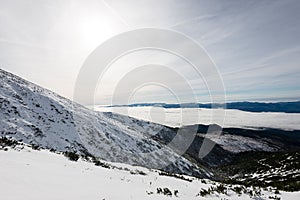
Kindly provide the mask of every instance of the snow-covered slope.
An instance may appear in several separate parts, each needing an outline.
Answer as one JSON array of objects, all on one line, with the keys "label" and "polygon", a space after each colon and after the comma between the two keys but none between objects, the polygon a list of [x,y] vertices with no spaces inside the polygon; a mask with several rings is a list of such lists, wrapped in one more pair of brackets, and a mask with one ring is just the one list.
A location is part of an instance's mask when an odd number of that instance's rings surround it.
[{"label": "snow-covered slope", "polygon": [[[269,188],[264,190],[261,188],[247,188],[237,185],[224,185],[208,180],[194,178],[185,176],[185,180],[172,177],[159,175],[159,172],[139,167],[133,167],[128,165],[117,163],[112,163],[115,167],[110,169],[99,167],[87,162],[80,160],[77,162],[70,161],[61,155],[55,154],[45,150],[36,151],[26,147],[20,151],[9,149],[6,151],[0,150],[0,183],[1,199],[10,200],[19,200],[23,199],[38,200],[63,200],[67,199],[78,200],[86,199],[93,200],[103,200],[152,199],[162,200],[165,199],[182,199],[186,200],[199,199],[267,199],[279,197],[283,200],[294,200],[299,199],[300,192],[292,192],[294,193],[280,191],[280,194],[274,194],[276,190]],[[204,195],[208,188],[215,188],[217,191]],[[134,171],[140,171],[135,175]],[[238,189],[242,190],[237,193]],[[162,192],[159,192],[161,188]]]},{"label": "snow-covered slope", "polygon": [[247,137],[226,134],[218,137],[213,135],[206,135],[206,137],[220,145],[220,146],[228,151],[236,153],[248,151],[277,151],[278,149],[269,145],[268,143],[251,138]]},{"label": "snow-covered slope", "polygon": [[161,130],[172,131],[164,126],[137,120],[132,118],[119,115],[112,115],[93,111],[62,97],[48,90],[42,88],[10,73],[0,70],[0,137],[9,137],[30,144],[34,144],[49,149],[53,149],[59,151],[72,151],[95,156],[108,161],[119,162],[151,168],[158,168],[165,167],[171,164],[168,168],[169,171],[194,175],[206,177],[211,176],[209,172],[199,168],[167,147],[152,139],[151,136]]}]

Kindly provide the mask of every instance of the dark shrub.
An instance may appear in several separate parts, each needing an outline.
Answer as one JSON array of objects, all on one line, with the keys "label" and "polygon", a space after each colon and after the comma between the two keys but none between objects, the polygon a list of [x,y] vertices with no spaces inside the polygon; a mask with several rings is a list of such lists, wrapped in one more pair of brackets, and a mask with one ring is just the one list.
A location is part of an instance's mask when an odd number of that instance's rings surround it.
[{"label": "dark shrub", "polygon": [[81,157],[79,155],[74,152],[64,152],[64,155],[72,161],[79,161],[77,160]]}]

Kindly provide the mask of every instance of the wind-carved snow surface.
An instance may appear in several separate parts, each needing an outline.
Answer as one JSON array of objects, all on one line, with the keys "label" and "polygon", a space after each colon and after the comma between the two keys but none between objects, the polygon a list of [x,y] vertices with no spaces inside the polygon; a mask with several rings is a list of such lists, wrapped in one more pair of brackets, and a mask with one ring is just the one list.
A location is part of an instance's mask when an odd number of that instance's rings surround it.
[{"label": "wind-carved snow surface", "polygon": [[170,131],[172,130],[159,124],[150,123],[119,115],[95,112],[60,96],[52,92],[22,79],[10,73],[0,70],[0,136],[10,137],[28,144],[33,144],[41,146],[48,149],[53,149],[59,151],[73,151],[82,154],[90,153],[95,156],[108,161],[119,162],[151,168],[162,168],[169,165],[168,171],[208,177],[212,175],[208,171],[199,168],[164,145],[152,139],[151,136],[161,130]]},{"label": "wind-carved snow surface", "polygon": [[[292,192],[294,193],[280,191],[281,195],[275,195],[274,191],[269,191],[263,190],[261,195],[252,197],[248,195],[244,194],[239,195],[228,189],[227,195],[223,194],[213,194],[203,197],[197,195],[201,189],[206,189],[219,183],[208,180],[205,181],[191,177],[185,176],[188,181],[172,177],[159,175],[158,172],[144,168],[130,166],[125,164],[115,163],[111,163],[118,168],[107,169],[81,160],[77,162],[70,161],[63,156],[43,150],[36,151],[26,147],[20,151],[9,149],[6,151],[0,150],[0,183],[1,199],[10,200],[19,200],[23,199],[38,200],[80,200],[84,199],[93,200],[130,200],[140,200],[145,199],[162,200],[179,199],[177,200],[206,199],[269,199],[270,196],[279,196],[284,200],[294,200],[299,199],[300,192]],[[161,194],[157,194],[157,188],[167,188],[172,192],[172,196],[168,196]],[[145,175],[129,173],[131,171],[137,171],[142,171]],[[176,189],[178,192],[176,196],[173,194]]]}]

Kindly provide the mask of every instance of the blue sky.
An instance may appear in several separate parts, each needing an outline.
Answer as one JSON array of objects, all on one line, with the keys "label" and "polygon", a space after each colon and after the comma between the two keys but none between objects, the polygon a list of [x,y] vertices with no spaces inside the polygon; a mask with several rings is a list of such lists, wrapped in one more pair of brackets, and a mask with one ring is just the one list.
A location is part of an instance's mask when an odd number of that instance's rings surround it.
[{"label": "blue sky", "polygon": [[[195,0],[166,0],[162,1],[144,0],[137,1],[129,0],[92,0],[88,1],[80,0],[73,1],[69,0],[27,0],[0,0],[0,67],[56,92],[72,100],[76,78],[85,59],[96,47],[108,39],[122,32],[144,27],[151,27],[171,29],[182,33],[192,38],[202,45],[216,65],[223,79],[228,101],[254,101],[261,100],[266,101],[299,100],[300,94],[300,21],[300,0],[258,0],[246,1],[234,0],[230,1],[218,0],[207,1]],[[142,56],[137,54],[120,61],[114,67],[139,63],[147,58],[160,59],[184,71],[188,67],[181,63],[178,59],[155,53],[144,52]],[[168,94],[160,88],[151,87],[140,92],[140,96],[136,96],[136,101],[172,101]],[[198,96],[199,101],[208,101],[207,94],[203,81],[199,80],[192,84]],[[117,77],[108,76],[113,80],[108,80],[107,91],[95,95],[96,101],[105,104],[112,89],[109,81],[118,81]],[[188,95],[185,101],[190,101]]]}]

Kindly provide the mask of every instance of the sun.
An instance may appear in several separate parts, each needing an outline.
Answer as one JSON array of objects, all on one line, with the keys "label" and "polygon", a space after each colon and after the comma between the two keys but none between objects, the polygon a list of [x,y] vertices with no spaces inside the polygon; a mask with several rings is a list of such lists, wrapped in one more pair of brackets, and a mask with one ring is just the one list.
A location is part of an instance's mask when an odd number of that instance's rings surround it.
[{"label": "sun", "polygon": [[108,17],[107,16],[98,14],[99,15],[93,14],[95,15],[90,15],[81,17],[78,23],[79,28],[80,38],[85,48],[94,48],[96,47],[109,38],[113,36],[114,32],[113,24],[112,20]]}]

